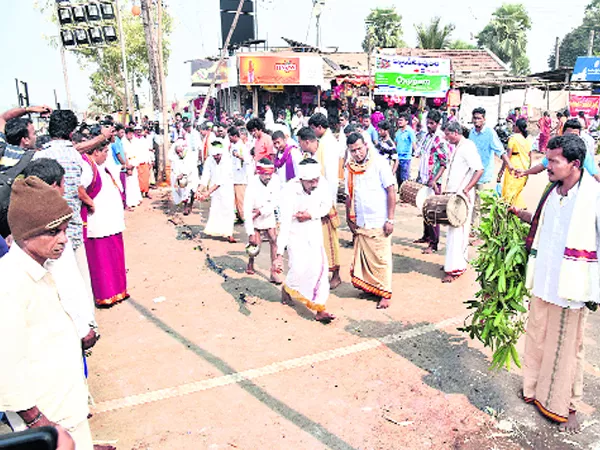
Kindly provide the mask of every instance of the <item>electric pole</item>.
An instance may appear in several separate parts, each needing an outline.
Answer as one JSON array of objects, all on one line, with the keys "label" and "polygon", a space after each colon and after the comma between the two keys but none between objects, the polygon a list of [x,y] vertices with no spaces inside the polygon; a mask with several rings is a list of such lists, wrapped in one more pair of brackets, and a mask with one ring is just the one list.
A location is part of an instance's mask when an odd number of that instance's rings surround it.
[{"label": "electric pole", "polygon": [[153,30],[153,19],[151,9],[151,0],[141,0],[141,14],[143,23],[148,54],[149,70],[149,80],[152,92],[153,111],[159,111],[161,106],[161,91],[159,83],[158,68],[158,55],[156,43]]},{"label": "electric pole", "polygon": [[123,62],[124,92],[123,112],[122,117],[122,122],[127,124],[127,114],[130,109],[129,93],[128,84],[128,72],[126,55],[125,46],[125,40],[123,30],[122,22],[120,5],[119,0],[115,0],[115,5],[117,21],[119,33],[119,37],[121,49],[121,53]]},{"label": "electric pole", "polygon": [[589,35],[588,48],[587,52],[587,56],[593,56],[593,52],[594,40],[595,31],[593,30],[591,30]]},{"label": "electric pole", "polygon": [[167,182],[166,169],[166,149],[169,141],[168,128],[168,118],[167,105],[168,105],[166,89],[166,82],[164,68],[163,45],[163,33],[162,29],[163,13],[163,9],[162,0],[158,0],[157,4],[158,12],[157,46],[158,48],[158,72],[160,80],[162,111],[163,135],[163,144],[161,150],[161,177],[163,182]]}]

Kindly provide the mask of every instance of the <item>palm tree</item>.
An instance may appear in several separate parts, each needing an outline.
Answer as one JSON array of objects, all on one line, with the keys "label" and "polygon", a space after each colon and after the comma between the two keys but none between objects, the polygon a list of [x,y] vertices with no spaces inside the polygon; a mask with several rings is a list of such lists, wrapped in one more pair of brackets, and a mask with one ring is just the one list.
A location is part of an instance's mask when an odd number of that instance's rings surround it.
[{"label": "palm tree", "polygon": [[477,37],[479,46],[486,47],[496,54],[500,59],[506,63],[511,65],[512,71],[516,74],[523,74],[528,72],[529,68],[529,61],[526,56],[527,40],[527,33],[531,28],[531,21],[523,4],[504,4],[493,13],[491,21],[486,26]]},{"label": "palm tree", "polygon": [[442,27],[440,26],[441,18],[439,17],[433,17],[428,25],[420,24],[415,26],[417,37],[418,47],[425,49],[441,49],[450,47],[451,43],[450,36],[456,27],[452,24],[448,24]]}]

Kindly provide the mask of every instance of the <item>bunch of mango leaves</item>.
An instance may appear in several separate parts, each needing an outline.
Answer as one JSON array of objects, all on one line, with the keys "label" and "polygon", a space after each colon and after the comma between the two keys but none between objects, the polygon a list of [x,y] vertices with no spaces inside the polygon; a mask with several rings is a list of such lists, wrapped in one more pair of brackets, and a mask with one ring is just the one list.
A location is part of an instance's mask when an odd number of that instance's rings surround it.
[{"label": "bunch of mango leaves", "polygon": [[[478,274],[477,280],[481,288],[475,295],[476,299],[465,302],[473,313],[466,319],[465,326],[458,329],[469,334],[471,339],[477,339],[494,351],[491,368],[500,370],[503,366],[510,370],[511,359],[519,368],[521,365],[515,345],[525,330],[525,316],[527,312],[524,302],[529,296],[525,284],[527,257],[525,246],[525,240],[530,227],[508,211],[509,205],[491,192],[481,192],[482,208],[482,217],[479,232],[483,243],[478,250],[478,257],[472,264]],[[471,323],[466,325],[470,317]]]}]

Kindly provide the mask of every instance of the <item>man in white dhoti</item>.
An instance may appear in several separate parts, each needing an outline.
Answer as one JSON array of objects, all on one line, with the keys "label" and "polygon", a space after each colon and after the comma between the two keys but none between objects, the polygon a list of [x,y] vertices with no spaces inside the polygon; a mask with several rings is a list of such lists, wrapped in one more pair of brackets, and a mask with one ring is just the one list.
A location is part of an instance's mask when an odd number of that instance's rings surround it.
[{"label": "man in white dhoti", "polygon": [[484,172],[484,168],[476,146],[473,142],[463,137],[461,125],[457,122],[449,122],[445,129],[446,140],[455,147],[449,163],[447,183],[445,192],[464,196],[468,203],[468,217],[466,223],[461,227],[449,227],[447,232],[446,247],[446,254],[444,270],[446,275],[441,282],[445,283],[451,283],[467,271],[468,259],[467,253],[469,242],[469,236],[475,198],[474,188]]},{"label": "man in white dhoti", "polygon": [[293,300],[301,302],[310,309],[316,311],[315,320],[326,323],[336,318],[324,310],[330,292],[327,257],[324,246],[321,218],[331,210],[333,204],[329,187],[321,174],[321,168],[316,160],[308,158],[300,162],[298,178],[287,183],[280,200],[281,216],[281,224],[277,244],[277,257],[273,267],[274,271],[283,272],[283,253],[287,247],[289,260],[289,269],[282,291],[282,303],[289,304]]},{"label": "man in white dhoti", "polygon": [[126,204],[128,211],[139,205],[142,201],[142,196],[140,188],[137,166],[138,167],[140,163],[141,157],[137,143],[134,136],[134,131],[131,127],[126,129],[125,139],[123,139],[123,147],[129,165],[127,169],[127,176],[125,185],[126,193]]},{"label": "man in white dhoti", "polygon": [[[249,246],[260,249],[263,233],[267,236],[270,244],[271,256],[271,272],[270,281],[275,284],[281,284],[279,273],[273,270],[273,265],[277,257],[277,236],[275,211],[278,207],[279,195],[279,184],[277,179],[273,177],[275,169],[273,162],[263,157],[257,164],[256,175],[250,177],[244,201],[244,207],[245,227],[249,242]],[[246,270],[246,274],[255,274],[254,257],[249,251],[249,262]]]},{"label": "man in white dhoti", "polygon": [[197,154],[186,145],[184,140],[179,139],[174,144],[174,158],[171,158],[171,182],[173,201],[175,205],[183,204],[184,208],[183,214],[186,216],[191,213],[195,197],[195,193],[199,184],[197,168]]},{"label": "man in white dhoti", "polygon": [[209,151],[210,156],[205,164],[198,191],[197,196],[200,201],[207,200],[210,196],[211,202],[208,220],[204,229],[204,233],[210,236],[219,236],[228,238],[230,243],[236,242],[233,236],[233,231],[235,218],[234,207],[234,197],[233,176],[230,157],[224,154],[225,150],[223,143],[219,140],[216,140],[211,143]]}]

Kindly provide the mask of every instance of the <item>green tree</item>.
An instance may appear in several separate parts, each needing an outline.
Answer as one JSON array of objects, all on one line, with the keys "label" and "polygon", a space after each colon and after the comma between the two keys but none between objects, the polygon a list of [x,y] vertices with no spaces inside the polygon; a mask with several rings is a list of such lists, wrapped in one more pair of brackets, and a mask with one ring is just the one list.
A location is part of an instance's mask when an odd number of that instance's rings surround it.
[{"label": "green tree", "polygon": [[[81,66],[95,69],[91,76],[90,110],[101,112],[121,110],[125,106],[124,79],[122,68],[122,55],[119,41],[102,47],[79,47],[73,50]],[[128,86],[140,87],[144,80],[148,79],[149,65],[143,26],[141,18],[134,16],[129,9],[122,8],[121,14],[125,44],[125,52],[129,77]],[[169,36],[173,27],[173,21],[167,10],[163,12],[163,52],[166,70],[170,52]],[[37,4],[39,9],[55,21],[55,0],[43,0]],[[133,105],[133,94],[130,89],[129,105]],[[57,37],[50,40],[52,45],[58,45]]]},{"label": "green tree", "polygon": [[362,44],[362,47],[365,52],[368,52],[375,48],[396,48],[406,46],[402,38],[403,34],[402,25],[402,17],[397,12],[395,7],[389,8],[373,8],[365,20],[367,28],[367,32]]},{"label": "green tree", "polygon": [[501,6],[492,14],[492,18],[488,24],[477,36],[478,44],[481,47],[487,47],[493,52],[504,62],[510,65],[513,74],[522,75],[529,72],[529,61],[526,55],[527,49],[527,34],[531,27],[531,21],[527,12],[523,4],[518,3],[510,4],[505,3]]},{"label": "green tree", "polygon": [[[582,24],[565,35],[561,41],[559,48],[559,66],[573,67],[578,56],[587,56],[589,34],[591,30],[597,30],[600,26],[600,0],[593,0],[586,8]],[[554,49],[548,59],[548,64],[552,70],[555,66],[556,57]],[[600,38],[594,39],[593,54],[600,54]]]},{"label": "green tree", "polygon": [[476,45],[471,44],[468,42],[459,39],[451,42],[449,46],[450,49],[469,50],[474,50],[478,48]]},{"label": "green tree", "polygon": [[440,23],[442,19],[439,17],[433,17],[428,25],[422,23],[414,26],[417,33],[418,48],[429,49],[442,49],[450,47],[451,43],[450,37],[455,28],[454,24],[447,24],[442,27]]}]

